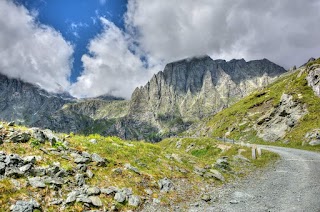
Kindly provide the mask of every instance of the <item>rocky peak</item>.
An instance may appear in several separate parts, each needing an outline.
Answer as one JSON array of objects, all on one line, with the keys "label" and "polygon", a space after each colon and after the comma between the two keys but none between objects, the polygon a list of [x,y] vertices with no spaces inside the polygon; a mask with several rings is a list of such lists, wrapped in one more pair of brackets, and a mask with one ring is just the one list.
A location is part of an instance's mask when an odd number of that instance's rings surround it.
[{"label": "rocky peak", "polygon": [[[228,106],[240,98],[245,96],[257,88],[265,86],[287,70],[273,63],[266,59],[246,62],[244,59],[227,61],[223,60],[214,60],[207,56],[189,58],[170,63],[165,66],[164,70],[156,74],[152,78],[145,86],[138,88],[134,91],[130,105],[129,117],[137,119],[141,121],[150,123],[163,131],[165,129],[170,131],[181,128],[173,126],[177,123],[189,123],[215,113]],[[163,127],[169,122],[170,126]]]}]

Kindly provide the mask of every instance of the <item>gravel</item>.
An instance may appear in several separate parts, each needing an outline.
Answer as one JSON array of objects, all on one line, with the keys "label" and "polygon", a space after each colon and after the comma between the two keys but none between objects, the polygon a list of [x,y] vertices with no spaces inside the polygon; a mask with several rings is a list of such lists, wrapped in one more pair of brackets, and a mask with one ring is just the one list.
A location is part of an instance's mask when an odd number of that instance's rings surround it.
[{"label": "gravel", "polygon": [[274,166],[260,172],[243,180],[228,185],[219,190],[219,197],[218,201],[211,204],[202,204],[197,207],[191,206],[188,211],[204,211],[227,212],[267,212],[275,212],[282,211],[287,212],[316,211],[320,211],[320,203],[319,199],[320,195],[320,154],[313,152],[301,150],[279,147],[261,146],[261,148],[280,154],[281,158]]}]

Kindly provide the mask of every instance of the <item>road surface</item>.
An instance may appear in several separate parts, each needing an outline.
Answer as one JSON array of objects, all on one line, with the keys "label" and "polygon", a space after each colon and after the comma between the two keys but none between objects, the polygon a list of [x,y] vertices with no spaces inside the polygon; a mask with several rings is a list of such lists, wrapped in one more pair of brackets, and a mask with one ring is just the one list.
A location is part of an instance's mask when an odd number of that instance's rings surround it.
[{"label": "road surface", "polygon": [[203,211],[226,212],[276,212],[280,211],[289,212],[320,212],[320,154],[318,153],[301,150],[279,147],[261,146],[261,148],[280,154],[281,159],[275,165],[275,166],[264,171],[258,176],[244,180],[221,190],[217,201],[207,206],[201,206],[192,208],[188,211]]}]

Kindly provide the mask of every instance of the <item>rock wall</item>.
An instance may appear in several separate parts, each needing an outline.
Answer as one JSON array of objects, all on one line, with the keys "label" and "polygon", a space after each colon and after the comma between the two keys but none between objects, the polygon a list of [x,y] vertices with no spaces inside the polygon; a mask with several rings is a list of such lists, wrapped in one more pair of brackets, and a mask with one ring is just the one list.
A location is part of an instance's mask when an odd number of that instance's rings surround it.
[{"label": "rock wall", "polygon": [[247,95],[257,88],[265,86],[276,79],[279,75],[286,72],[283,68],[265,59],[247,62],[244,60],[232,60],[228,62],[224,60],[213,60],[208,56],[202,56],[202,57],[187,59],[168,64],[164,70],[153,76],[151,80],[144,86],[136,89],[132,96],[128,117],[135,120],[149,123],[158,128],[160,132],[165,133],[179,131],[181,123],[188,124],[199,120],[205,117],[216,113],[224,108],[229,106],[237,100]]}]

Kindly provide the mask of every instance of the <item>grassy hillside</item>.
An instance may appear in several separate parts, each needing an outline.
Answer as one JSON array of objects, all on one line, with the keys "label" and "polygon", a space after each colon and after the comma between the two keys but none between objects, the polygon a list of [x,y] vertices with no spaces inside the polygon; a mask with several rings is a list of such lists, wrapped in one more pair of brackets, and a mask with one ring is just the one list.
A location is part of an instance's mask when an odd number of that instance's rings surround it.
[{"label": "grassy hillside", "polygon": [[[226,137],[237,140],[246,141],[254,143],[264,143],[271,144],[257,136],[257,132],[259,123],[263,117],[275,111],[275,109],[279,107],[281,97],[284,93],[293,96],[293,102],[307,108],[307,114],[302,117],[295,125],[295,126],[286,131],[285,136],[272,144],[281,145],[311,149],[320,150],[320,146],[307,146],[305,137],[307,133],[320,128],[320,98],[315,95],[313,90],[308,85],[306,78],[309,68],[303,67],[293,72],[287,74],[275,82],[265,88],[260,89],[228,108],[211,117],[207,118],[203,122],[198,124],[194,129],[191,128],[186,134],[214,137]],[[319,59],[307,65],[307,67],[316,64],[320,64],[320,60]]]},{"label": "grassy hillside", "polygon": [[[41,143],[28,128],[17,126],[9,126],[5,123],[0,124],[0,150],[9,158],[12,153],[21,158],[28,156],[36,156],[37,160],[33,164],[31,169],[45,169],[47,174],[43,178],[47,177],[48,173],[55,169],[62,170],[66,176],[54,178],[58,181],[64,181],[60,186],[47,182],[43,188],[35,188],[30,185],[30,178],[34,177],[31,171],[12,176],[0,175],[0,199],[1,211],[8,211],[10,206],[18,200],[27,200],[34,199],[40,204],[43,211],[80,211],[98,208],[117,208],[118,210],[137,209],[137,206],[130,206],[127,200],[121,203],[116,201],[113,193],[109,195],[102,193],[97,195],[101,200],[103,207],[98,207],[78,201],[66,203],[69,193],[80,188],[86,189],[86,185],[76,186],[77,175],[83,175],[79,168],[84,166],[93,173],[93,178],[85,177],[85,184],[89,187],[96,186],[101,189],[114,186],[120,189],[126,188],[131,189],[133,194],[139,196],[141,201],[138,207],[143,207],[144,203],[156,200],[164,206],[199,198],[203,192],[203,188],[221,185],[225,183],[211,176],[205,177],[195,173],[196,169],[208,171],[215,169],[221,172],[226,181],[242,176],[255,169],[263,166],[277,158],[275,154],[265,152],[261,158],[251,161],[243,162],[243,157],[250,158],[250,150],[244,147],[220,143],[210,138],[188,138],[180,139],[176,138],[168,139],[156,144],[141,142],[126,141],[115,137],[105,137],[98,135],[85,136],[70,134],[71,135],[61,134],[55,135],[58,141]],[[101,166],[94,162],[89,162],[77,165],[75,157],[94,153],[106,160],[105,165]],[[158,183],[160,179],[168,178],[173,182],[175,189],[167,193],[161,192]],[[214,166],[217,160],[226,155],[229,164],[227,170]],[[24,132],[32,136],[21,142],[17,142],[13,139],[24,139]],[[51,203],[56,199],[61,199],[61,203],[55,206]],[[233,156],[241,154],[241,158]],[[6,174],[11,167],[7,167]],[[89,176],[86,171],[84,175]]]}]

